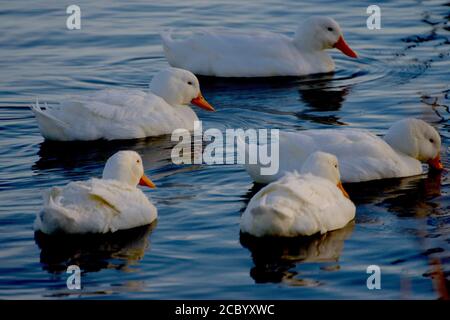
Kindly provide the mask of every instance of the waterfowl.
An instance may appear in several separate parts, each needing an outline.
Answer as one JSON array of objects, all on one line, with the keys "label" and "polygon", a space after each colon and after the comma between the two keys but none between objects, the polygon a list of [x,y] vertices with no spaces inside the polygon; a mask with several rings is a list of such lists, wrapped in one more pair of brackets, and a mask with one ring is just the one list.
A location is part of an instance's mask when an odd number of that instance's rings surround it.
[{"label": "waterfowl", "polygon": [[299,175],[296,171],[287,173],[280,179],[271,183],[263,188],[253,196],[242,216],[240,225],[241,231],[257,237],[268,236],[293,237],[298,236],[307,236],[339,229],[343,227],[354,218],[356,209],[354,204],[349,198],[341,183],[337,158],[333,155],[322,152],[315,152],[309,156],[303,165]]},{"label": "waterfowl", "polygon": [[300,169],[307,157],[312,153],[319,150],[336,155],[339,160],[343,182],[359,182],[389,178],[395,178],[419,175],[423,173],[421,162],[428,164],[431,170],[442,170],[443,168],[440,158],[441,139],[438,132],[431,126],[422,120],[411,118],[406,118],[393,124],[384,137],[379,137],[367,130],[353,129],[325,129],[307,130],[299,132],[280,132],[279,149],[280,158],[278,174],[272,175],[260,175],[261,164],[248,164],[244,166],[255,182],[268,183],[277,179],[286,172]]},{"label": "waterfowl", "polygon": [[298,76],[319,73],[332,72],[335,68],[334,61],[325,50],[328,49],[337,48],[349,57],[356,58],[357,54],[349,47],[344,38],[339,24],[331,18],[318,16],[305,19],[298,28],[293,38],[280,34],[268,32],[250,32],[246,33],[233,31],[204,31],[190,36],[184,39],[173,39],[171,30],[161,34],[165,55],[171,66],[187,69],[198,75],[225,77],[260,77],[283,76]]},{"label": "waterfowl", "polygon": [[105,165],[101,179],[93,178],[86,181],[71,182],[64,187],[53,187],[44,193],[44,203],[43,210],[37,214],[34,225],[35,231],[40,231],[46,234],[62,233],[73,234],[100,233],[108,233],[150,224],[157,218],[157,210],[140,189],[136,188],[137,184],[154,188],[155,186],[151,180],[145,176],[141,157],[135,151],[119,151],[108,159]]},{"label": "waterfowl", "polygon": [[168,68],[155,75],[149,86],[149,91],[143,91],[135,89],[106,89],[88,95],[70,98],[55,106],[42,105],[37,102],[31,108],[37,120],[41,134],[48,140],[63,141],[80,140],[84,141],[104,139],[108,140],[125,139],[131,139],[171,134],[173,130],[180,128],[192,131],[198,118],[194,111],[187,105],[191,103],[209,111],[214,111],[213,107],[205,100],[200,90],[199,82],[195,75],[188,71],[175,68]]}]

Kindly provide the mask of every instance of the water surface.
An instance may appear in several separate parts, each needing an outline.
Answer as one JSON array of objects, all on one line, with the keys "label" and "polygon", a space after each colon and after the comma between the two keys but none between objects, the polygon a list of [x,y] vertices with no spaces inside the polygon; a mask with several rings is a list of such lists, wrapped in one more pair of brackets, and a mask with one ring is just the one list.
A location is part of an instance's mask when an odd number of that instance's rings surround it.
[{"label": "water surface", "polygon": [[[240,1],[236,0],[198,1],[137,2],[77,1],[82,11],[82,30],[69,31],[65,27],[65,5],[57,1],[27,1],[3,2],[0,6],[0,268],[0,298],[39,298],[162,299],[181,298],[202,299],[235,298],[258,299],[361,299],[438,298],[435,273],[437,262],[444,273],[440,280],[449,287],[450,261],[450,207],[448,174],[415,177],[347,186],[357,206],[356,220],[345,228],[322,236],[288,241],[259,241],[239,234],[239,217],[252,195],[259,189],[239,165],[209,166],[205,165],[175,166],[170,159],[171,142],[169,136],[128,142],[54,144],[44,142],[28,105],[38,97],[42,101],[55,102],[65,97],[111,87],[145,88],[155,73],[166,66],[158,34],[169,26],[184,31],[206,27],[231,27],[249,31],[263,29],[292,35],[302,17],[318,14],[332,16],[341,24],[348,42],[361,56],[358,60],[349,59],[338,52],[332,52],[337,68],[334,74],[275,80],[238,80],[201,78],[203,95],[217,108],[216,114],[197,110],[205,128],[277,128],[290,131],[343,126],[369,129],[382,135],[392,122],[408,117],[422,118],[439,130],[443,139],[442,154],[444,165],[449,168],[449,77],[450,63],[449,4],[441,1],[376,2],[382,8],[382,30],[374,31],[366,29],[366,8],[372,2],[336,1]],[[103,164],[110,155],[121,149],[134,149],[143,156],[146,173],[159,185],[157,190],[144,190],[159,209],[159,220],[151,226],[106,237],[92,237],[51,239],[35,236],[32,227],[35,215],[42,206],[41,191],[49,187],[101,175]],[[83,272],[81,292],[66,289],[66,267],[72,264],[79,264]],[[382,269],[382,290],[368,291],[366,268],[374,263]]]}]

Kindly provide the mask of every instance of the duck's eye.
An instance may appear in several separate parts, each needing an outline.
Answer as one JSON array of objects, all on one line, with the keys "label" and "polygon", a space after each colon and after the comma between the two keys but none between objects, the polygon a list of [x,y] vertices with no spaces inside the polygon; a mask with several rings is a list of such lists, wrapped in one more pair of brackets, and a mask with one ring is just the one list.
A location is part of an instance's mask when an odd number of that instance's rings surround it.
[{"label": "duck's eye", "polygon": [[187,83],[188,85],[192,85],[194,84],[190,81],[188,81]]},{"label": "duck's eye", "polygon": [[333,32],[334,30],[332,27],[328,27],[327,29],[328,31]]},{"label": "duck's eye", "polygon": [[336,170],[338,167],[338,165],[336,163],[335,166]]},{"label": "duck's eye", "polygon": [[136,159],[136,163],[140,163],[140,162],[139,158],[137,161]]},{"label": "duck's eye", "polygon": [[432,143],[434,143],[434,139],[431,138],[428,140]]}]

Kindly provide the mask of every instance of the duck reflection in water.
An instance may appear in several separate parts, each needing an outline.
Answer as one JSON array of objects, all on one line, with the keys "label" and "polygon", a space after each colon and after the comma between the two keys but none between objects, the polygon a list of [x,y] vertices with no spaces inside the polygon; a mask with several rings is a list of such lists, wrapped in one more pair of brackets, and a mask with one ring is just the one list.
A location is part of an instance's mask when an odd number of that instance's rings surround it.
[{"label": "duck reflection in water", "polygon": [[150,245],[149,237],[157,222],[156,221],[149,225],[136,228],[103,235],[94,234],[82,235],[69,235],[63,234],[50,236],[40,232],[35,232],[35,240],[41,251],[40,256],[40,261],[42,268],[50,273],[62,273],[66,272],[68,266],[73,265],[79,266],[82,272],[95,272],[105,269],[114,269],[124,271],[128,271],[130,265],[134,264],[141,260],[149,249]]},{"label": "duck reflection in water", "polygon": [[434,200],[441,195],[441,188],[442,172],[429,172],[428,174],[403,178],[388,179],[371,181],[362,183],[354,183],[346,184],[345,186],[355,204],[356,205],[373,204],[387,207],[388,211],[395,213],[400,217],[424,217],[430,214],[433,210],[437,209],[438,200],[435,204]]},{"label": "duck reflection in water", "polygon": [[[284,114],[296,116],[298,119],[320,124],[331,125],[345,125],[335,113],[339,111],[351,89],[350,84],[342,85],[339,80],[346,80],[341,75],[339,79],[336,79],[336,73],[331,73],[310,75],[306,77],[284,77],[262,78],[218,78],[202,76],[199,78],[208,92],[214,97],[222,97],[221,104],[227,104],[234,105],[236,97],[233,95],[245,97],[247,95],[261,100],[258,106],[246,106],[247,111],[254,108],[260,111],[263,106],[267,105],[267,97],[275,102],[288,96],[292,96],[293,92],[298,91],[302,110],[292,112],[292,109],[278,108],[278,105],[266,106],[265,112],[271,114]],[[297,108],[296,104],[293,108]]]},{"label": "duck reflection in water", "polygon": [[329,125],[346,125],[335,113],[341,109],[346,97],[350,92],[350,86],[337,86],[333,80],[333,74],[323,74],[308,78],[299,82],[298,90],[300,95],[300,101],[306,105],[305,109],[295,114],[300,119],[315,123]]},{"label": "duck reflection in water", "polygon": [[341,229],[320,235],[318,234],[308,237],[285,238],[271,237],[264,237],[260,238],[254,237],[248,234],[240,233],[240,239],[241,245],[250,251],[253,259],[254,266],[250,271],[250,276],[254,279],[256,283],[284,283],[293,286],[312,286],[319,285],[319,281],[302,277],[299,265],[306,263],[319,263],[322,269],[330,271],[339,270],[339,258],[343,249],[345,240],[352,234],[354,227],[353,221]]},{"label": "duck reflection in water", "polygon": [[40,144],[38,154],[39,158],[33,166],[33,170],[40,171],[59,169],[80,169],[84,167],[99,163],[104,163],[111,156],[115,153],[121,150],[133,150],[140,154],[145,165],[155,166],[156,163],[171,164],[171,147],[177,143],[170,141],[170,136],[163,136],[147,138],[130,140],[108,141],[101,140],[86,142],[59,142],[45,141]]}]

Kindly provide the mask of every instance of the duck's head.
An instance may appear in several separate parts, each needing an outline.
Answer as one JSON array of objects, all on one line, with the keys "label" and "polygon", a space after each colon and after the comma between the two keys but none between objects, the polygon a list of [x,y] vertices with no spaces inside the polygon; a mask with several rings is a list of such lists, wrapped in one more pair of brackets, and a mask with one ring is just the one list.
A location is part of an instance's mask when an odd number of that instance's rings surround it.
[{"label": "duck's head", "polygon": [[177,68],[168,68],[161,71],[154,76],[149,86],[151,91],[165,100],[169,104],[173,106],[178,105],[187,105],[191,103],[203,109],[210,111],[215,111],[213,107],[205,100],[200,90],[200,85],[196,76],[189,71]]},{"label": "duck's head", "polygon": [[306,51],[321,51],[327,49],[337,48],[346,55],[353,58],[357,58],[357,54],[350,48],[344,39],[343,34],[339,25],[333,18],[316,16],[308,18],[302,22],[297,31],[294,38],[294,44],[299,48]]},{"label": "duck's head", "polygon": [[301,169],[301,174],[305,174],[309,173],[323,178],[329,180],[339,188],[342,192],[345,197],[349,198],[348,194],[343,187],[340,176],[339,165],[337,157],[331,154],[319,151],[318,151],[311,154],[306,160],[303,165]]},{"label": "duck's head", "polygon": [[413,118],[407,118],[394,123],[388,131],[384,139],[392,148],[418,160],[429,164],[430,168],[436,170],[442,170],[443,168],[440,158],[441,139],[439,133],[431,126],[427,123],[421,120]]},{"label": "duck's head", "polygon": [[133,151],[119,151],[109,158],[106,163],[103,172],[102,178],[116,180],[134,187],[138,184],[152,188],[156,187],[152,181],[147,177],[145,176],[143,167],[142,160],[139,154]]}]

